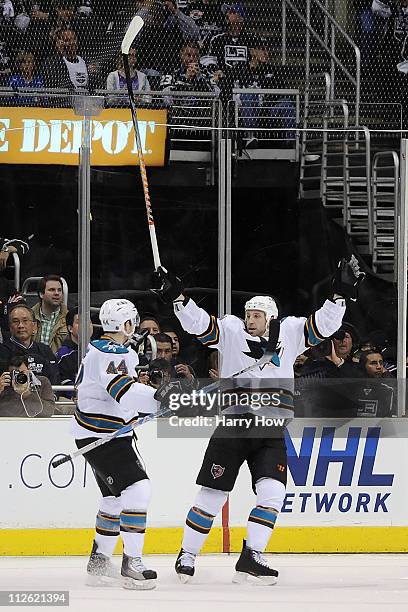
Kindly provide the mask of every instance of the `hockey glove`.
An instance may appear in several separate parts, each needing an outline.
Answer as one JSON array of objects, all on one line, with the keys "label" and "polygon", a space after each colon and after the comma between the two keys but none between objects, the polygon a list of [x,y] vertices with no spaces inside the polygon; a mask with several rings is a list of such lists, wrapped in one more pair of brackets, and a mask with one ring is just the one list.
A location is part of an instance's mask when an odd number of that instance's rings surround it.
[{"label": "hockey glove", "polygon": [[333,294],[337,294],[345,298],[355,302],[357,299],[359,286],[366,276],[360,269],[358,261],[356,257],[352,255],[349,261],[343,259],[339,261],[337,268],[332,280],[332,288]]},{"label": "hockey glove", "polygon": [[172,381],[162,384],[157,390],[154,395],[154,398],[160,403],[162,407],[168,406],[172,410],[177,411],[180,406],[179,396],[183,391],[181,381],[177,380],[178,381]]},{"label": "hockey glove", "polygon": [[157,271],[156,273],[158,277],[161,284],[160,288],[151,290],[165,303],[171,303],[177,299],[183,292],[183,285],[181,279],[173,274],[162,267],[158,267]]}]

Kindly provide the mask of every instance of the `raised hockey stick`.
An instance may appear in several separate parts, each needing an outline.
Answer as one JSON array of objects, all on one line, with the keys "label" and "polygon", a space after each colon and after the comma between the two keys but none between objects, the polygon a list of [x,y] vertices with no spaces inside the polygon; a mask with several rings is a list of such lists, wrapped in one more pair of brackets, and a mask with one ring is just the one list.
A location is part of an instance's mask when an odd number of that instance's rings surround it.
[{"label": "raised hockey stick", "polygon": [[128,56],[131,45],[145,23],[140,16],[135,16],[132,20],[124,37],[122,42],[121,49],[123,60],[132,119],[136,140],[136,144],[138,151],[140,172],[142,183],[151,243],[155,270],[161,265],[156,234],[154,221],[151,204],[147,174],[139,128],[138,127],[137,114],[135,101],[130,74]]},{"label": "raised hockey stick", "polygon": [[53,461],[51,465],[55,468],[77,457],[81,456],[90,451],[118,437],[130,432],[135,429],[148,422],[171,413],[173,411],[167,406],[155,413],[149,414],[139,419],[133,423],[125,426],[114,432],[96,440],[82,448],[75,451],[57,460]]}]

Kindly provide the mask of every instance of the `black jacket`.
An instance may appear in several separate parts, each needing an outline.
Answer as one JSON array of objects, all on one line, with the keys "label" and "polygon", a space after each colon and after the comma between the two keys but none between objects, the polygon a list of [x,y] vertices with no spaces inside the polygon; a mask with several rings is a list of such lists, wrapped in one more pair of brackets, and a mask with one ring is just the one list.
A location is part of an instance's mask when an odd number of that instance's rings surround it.
[{"label": "black jacket", "polygon": [[48,345],[34,341],[31,345],[27,348],[12,338],[0,345],[0,363],[4,370],[7,367],[10,360],[13,356],[17,356],[24,355],[28,356],[29,366],[32,371],[37,375],[47,377],[53,386],[60,383],[60,377],[55,355],[52,352]]},{"label": "black jacket", "polygon": [[56,357],[62,384],[74,384],[75,379],[78,371],[79,365],[78,361],[79,357],[78,346],[69,336],[64,341],[61,347],[57,350]]}]

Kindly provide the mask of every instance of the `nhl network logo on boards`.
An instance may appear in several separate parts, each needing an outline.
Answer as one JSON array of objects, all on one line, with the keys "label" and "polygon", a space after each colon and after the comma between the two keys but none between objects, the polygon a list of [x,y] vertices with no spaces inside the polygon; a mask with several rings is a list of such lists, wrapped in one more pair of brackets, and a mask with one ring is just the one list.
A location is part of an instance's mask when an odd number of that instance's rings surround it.
[{"label": "nhl network logo on boards", "polygon": [[289,478],[288,489],[282,511],[284,513],[301,513],[310,512],[341,515],[347,513],[361,515],[367,513],[388,513],[391,501],[394,473],[376,473],[375,462],[386,456],[380,445],[381,427],[368,427],[364,434],[362,428],[349,426],[346,434],[335,437],[335,427],[322,427],[321,432],[315,427],[304,427],[297,451],[289,432],[285,432],[288,455],[288,470],[293,482],[293,486]]}]

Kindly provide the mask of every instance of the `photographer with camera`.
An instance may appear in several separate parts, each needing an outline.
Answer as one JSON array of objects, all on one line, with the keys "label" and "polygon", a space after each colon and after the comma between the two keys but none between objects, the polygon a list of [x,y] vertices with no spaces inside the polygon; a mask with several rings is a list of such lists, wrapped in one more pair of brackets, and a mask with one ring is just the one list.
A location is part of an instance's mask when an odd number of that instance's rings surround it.
[{"label": "photographer with camera", "polygon": [[49,417],[53,415],[55,410],[54,396],[50,382],[46,377],[41,376],[37,376],[29,369],[27,356],[14,356],[10,360],[6,367],[7,368],[0,377],[0,417]]}]

